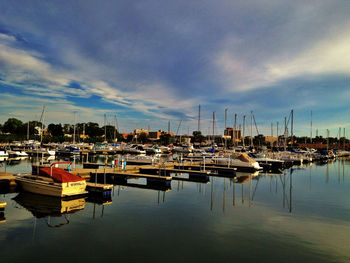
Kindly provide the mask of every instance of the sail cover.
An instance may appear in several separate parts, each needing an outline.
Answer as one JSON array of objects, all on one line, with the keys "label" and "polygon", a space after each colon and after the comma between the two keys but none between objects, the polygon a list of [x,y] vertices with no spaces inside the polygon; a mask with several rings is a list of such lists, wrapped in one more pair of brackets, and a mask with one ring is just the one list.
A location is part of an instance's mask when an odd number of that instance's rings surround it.
[{"label": "sail cover", "polygon": [[55,167],[43,167],[45,168],[40,168],[39,175],[42,176],[47,177],[51,177],[51,168],[52,170],[52,178],[55,182],[62,183],[75,182],[80,181],[84,181],[85,179],[75,175],[68,172],[63,169]]}]

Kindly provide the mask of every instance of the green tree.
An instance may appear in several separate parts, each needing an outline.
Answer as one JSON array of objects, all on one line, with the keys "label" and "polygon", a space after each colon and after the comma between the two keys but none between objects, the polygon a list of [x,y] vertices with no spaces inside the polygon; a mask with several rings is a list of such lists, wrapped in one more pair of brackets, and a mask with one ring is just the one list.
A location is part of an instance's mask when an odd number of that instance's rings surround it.
[{"label": "green tree", "polygon": [[104,129],[100,128],[98,123],[88,122],[85,126],[85,134],[92,138],[95,137],[101,137],[104,133]]},{"label": "green tree", "polygon": [[148,141],[148,135],[146,133],[142,132],[142,133],[138,135],[138,141],[142,143],[144,143]]},{"label": "green tree", "polygon": [[48,126],[48,130],[52,136],[56,137],[60,137],[64,135],[63,130],[63,128],[61,124],[49,124]]},{"label": "green tree", "polygon": [[128,134],[130,135],[127,135],[126,141],[128,142],[132,142],[134,138],[134,135],[132,134]]},{"label": "green tree", "polygon": [[10,118],[4,123],[3,128],[3,132],[12,134],[17,135],[24,135],[25,133],[25,129],[24,125],[22,121],[15,118]]},{"label": "green tree", "polygon": [[193,142],[201,143],[205,141],[206,137],[201,134],[201,131],[193,131]]}]

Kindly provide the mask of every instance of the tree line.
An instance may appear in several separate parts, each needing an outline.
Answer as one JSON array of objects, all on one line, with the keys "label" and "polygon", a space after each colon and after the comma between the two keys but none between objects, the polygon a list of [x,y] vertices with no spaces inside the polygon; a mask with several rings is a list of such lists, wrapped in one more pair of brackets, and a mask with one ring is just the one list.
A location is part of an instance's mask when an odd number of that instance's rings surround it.
[{"label": "tree line", "polygon": [[[22,140],[27,139],[29,134],[29,139],[40,139],[40,131],[43,123],[36,121],[22,122],[21,120],[14,118],[9,118],[4,124],[0,124],[0,141],[5,141]],[[88,142],[101,142],[106,140],[112,142],[116,138],[119,142],[123,137],[114,126],[108,125],[100,127],[98,123],[90,122],[85,123],[77,123],[75,126],[75,141],[77,142],[81,141]],[[47,126],[43,125],[43,128],[47,130],[47,133],[43,132],[43,142],[54,142],[73,141],[74,125],[70,124],[56,124],[52,123]],[[84,134],[87,137],[80,136]],[[105,136],[105,131],[106,133],[106,139]]]}]

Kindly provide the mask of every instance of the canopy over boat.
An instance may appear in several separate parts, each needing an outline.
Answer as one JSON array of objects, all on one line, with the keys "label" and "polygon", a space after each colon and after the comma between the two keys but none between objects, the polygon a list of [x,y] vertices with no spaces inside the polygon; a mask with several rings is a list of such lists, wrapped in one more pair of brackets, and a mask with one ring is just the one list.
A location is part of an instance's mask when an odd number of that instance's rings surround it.
[{"label": "canopy over boat", "polygon": [[[55,182],[60,183],[76,182],[81,181],[82,181],[86,180],[76,175],[70,173],[61,168],[50,166],[52,167],[46,167],[40,168],[39,173],[40,176],[49,177],[51,177]],[[53,163],[52,165],[61,164],[59,163]],[[67,162],[63,162],[61,163],[65,163]]]}]

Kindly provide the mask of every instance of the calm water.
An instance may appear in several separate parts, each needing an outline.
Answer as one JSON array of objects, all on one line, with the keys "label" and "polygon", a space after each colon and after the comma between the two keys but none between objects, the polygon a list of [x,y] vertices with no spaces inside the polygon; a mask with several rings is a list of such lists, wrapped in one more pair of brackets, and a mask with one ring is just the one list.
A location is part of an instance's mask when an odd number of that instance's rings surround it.
[{"label": "calm water", "polygon": [[[339,160],[328,164],[297,167],[292,171],[287,169],[283,175],[262,174],[241,184],[234,183],[229,179],[212,177],[209,184],[173,181],[170,192],[121,186],[116,185],[112,195],[112,203],[104,205],[81,199],[74,203],[65,203],[64,206],[76,206],[76,210],[69,214],[59,215],[57,210],[62,204],[43,197],[14,193],[1,195],[0,199],[8,203],[5,213],[6,221],[0,224],[0,240],[1,262],[100,262],[104,261],[137,262],[288,262],[350,262],[350,250],[347,246],[350,242],[350,199],[349,195],[350,177],[350,162],[346,160]],[[31,170],[30,161],[24,161],[7,167],[7,171],[22,172]],[[143,183],[141,181],[133,180],[129,182]]]}]

